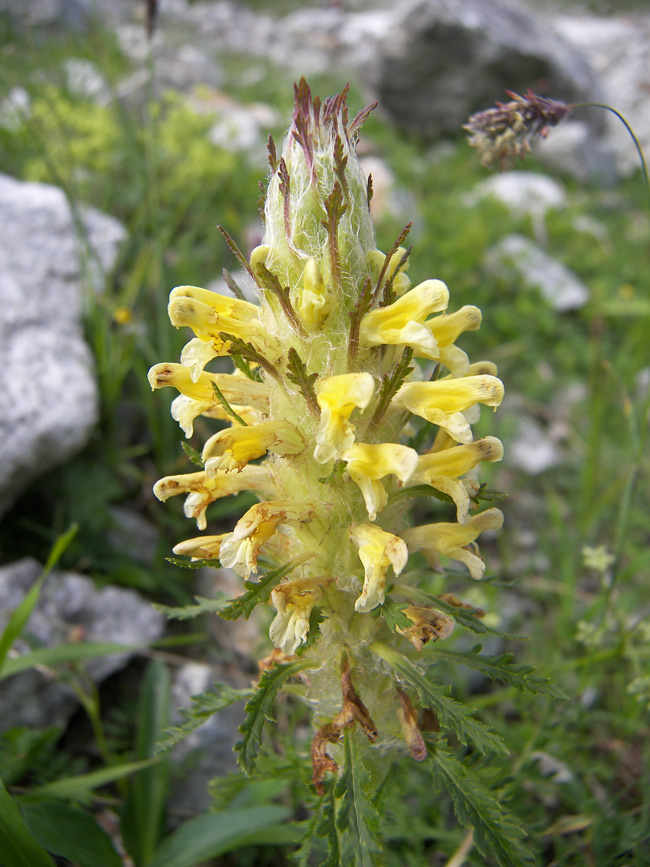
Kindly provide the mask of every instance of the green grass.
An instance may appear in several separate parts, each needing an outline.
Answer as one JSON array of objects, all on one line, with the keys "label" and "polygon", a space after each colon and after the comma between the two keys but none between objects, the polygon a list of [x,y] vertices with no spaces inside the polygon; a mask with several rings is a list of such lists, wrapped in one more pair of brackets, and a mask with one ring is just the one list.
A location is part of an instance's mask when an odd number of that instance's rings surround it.
[{"label": "green grass", "polygon": [[[469,148],[460,139],[446,155],[403,138],[374,116],[363,134],[394,171],[398,187],[411,194],[416,212],[410,273],[415,282],[434,275],[448,282],[454,304],[476,303],[483,310],[483,329],[461,341],[474,358],[494,358],[509,393],[518,394],[535,418],[564,427],[567,462],[534,478],[508,466],[491,467],[490,485],[508,489],[505,527],[488,558],[501,581],[470,588],[459,582],[505,631],[525,634],[527,642],[502,642],[502,647],[555,681],[570,697],[562,703],[480,683],[479,691],[450,668],[439,668],[510,744],[511,756],[489,764],[485,782],[509,793],[511,806],[528,830],[538,865],[640,865],[649,863],[648,695],[641,680],[650,663],[650,634],[647,455],[641,442],[645,413],[638,378],[648,364],[647,274],[650,270],[650,221],[639,176],[608,190],[581,186],[566,177],[570,205],[546,216],[547,252],[575,270],[590,288],[591,300],[578,312],[555,314],[539,296],[489,276],[482,267],[485,251],[507,232],[534,236],[533,227],[490,201],[468,208],[462,199],[486,174]],[[60,65],[68,55],[93,59],[113,88],[129,67],[108,34],[35,41],[5,31],[7,43],[0,55],[0,84],[6,91],[19,84],[29,91],[34,111],[17,132],[0,131],[4,170],[20,178],[59,184],[75,204],[90,202],[123,220],[131,234],[103,294],[90,302],[85,331],[96,358],[102,408],[100,425],[85,452],[44,478],[25,495],[0,528],[0,555],[6,563],[28,552],[45,560],[53,540],[75,520],[80,529],[62,562],[107,583],[138,587],[155,601],[167,603],[190,599],[192,574],[172,568],[162,559],[189,528],[176,503],[163,507],[153,500],[150,487],[158,476],[188,469],[164,393],[150,394],[145,372],[155,361],[176,358],[184,338],[169,327],[166,310],[168,292],[175,284],[208,282],[234,263],[215,227],[220,222],[240,241],[257,214],[257,167],[208,143],[209,117],[194,115],[176,95],[128,108],[117,102],[101,107],[67,92]],[[413,766],[387,802],[391,865],[445,863],[466,833],[456,826],[447,803],[431,797],[429,779]],[[22,786],[48,779],[56,733],[47,730],[30,736],[16,732],[2,740],[7,784]],[[156,527],[159,548],[154,565],[139,564],[111,543],[111,506],[135,508]],[[282,707],[277,732],[289,745],[262,758],[269,773],[289,781],[295,808],[305,779],[293,743],[305,740],[305,716],[299,708]],[[285,117],[292,102],[286,76],[266,68],[258,85],[242,82],[242,59],[224,57],[227,90],[243,101],[268,101]],[[601,546],[620,559],[602,573],[586,565],[582,548]],[[379,247],[386,250],[407,219],[386,213],[378,224]],[[241,510],[236,500],[214,507],[215,533],[229,528]],[[579,215],[594,217],[607,229],[602,243],[574,228]],[[518,418],[503,411],[490,418],[490,432],[508,438]],[[228,864],[278,863],[273,849],[229,857]],[[640,475],[627,513],[621,508],[635,461]],[[343,82],[319,79],[311,83],[321,94],[333,93]],[[73,757],[59,753],[56,766],[61,776],[72,774]],[[577,401],[559,405],[559,396],[575,385],[581,389]],[[359,91],[353,85],[351,105],[360,106]],[[467,864],[486,863],[472,850]],[[44,70],[47,86],[33,73]]]}]

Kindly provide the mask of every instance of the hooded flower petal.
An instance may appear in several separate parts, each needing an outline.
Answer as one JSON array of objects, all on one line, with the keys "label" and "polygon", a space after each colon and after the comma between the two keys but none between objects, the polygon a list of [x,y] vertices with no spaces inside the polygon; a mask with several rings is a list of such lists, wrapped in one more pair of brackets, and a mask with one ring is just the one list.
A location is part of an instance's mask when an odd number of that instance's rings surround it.
[{"label": "hooded flower petal", "polygon": [[302,288],[298,290],[298,296],[296,306],[297,311],[307,327],[312,330],[316,330],[336,306],[336,299],[335,294],[328,290],[315,258],[309,258],[305,266],[302,277]]},{"label": "hooded flower petal", "polygon": [[[407,251],[404,247],[398,247],[396,251],[391,257],[386,267],[385,275],[387,280],[393,278],[393,291],[398,297],[402,295],[410,288],[411,282],[406,273],[408,266],[408,258],[397,275],[393,277],[397,268],[401,262]],[[368,259],[378,277],[387,257],[380,250],[371,250],[368,255]]]},{"label": "hooded flower petal", "polygon": [[421,550],[429,550],[463,562],[469,570],[472,578],[481,579],[485,570],[485,565],[482,559],[471,549],[471,545],[481,532],[490,529],[500,529],[503,522],[503,513],[497,509],[489,509],[470,518],[465,524],[443,523],[423,525],[405,530],[402,535],[410,551]]},{"label": "hooded flower petal", "polygon": [[467,443],[472,442],[472,433],[468,422],[462,413],[478,403],[494,406],[500,405],[504,391],[503,384],[497,377],[486,375],[447,379],[431,382],[407,382],[401,387],[393,401],[393,406],[402,407],[434,424],[444,429],[456,442]]},{"label": "hooded flower petal", "polygon": [[392,443],[369,444],[356,443],[341,453],[341,459],[347,463],[350,476],[359,487],[363,495],[370,520],[374,521],[377,515],[386,505],[387,495],[383,486],[379,480],[392,473],[403,483],[407,481],[417,466],[418,454],[415,450],[403,445]]},{"label": "hooded flower petal", "polygon": [[426,319],[432,313],[446,310],[450,294],[445,284],[438,280],[427,280],[409,291],[392,304],[371,311],[364,316],[361,322],[360,333],[360,342],[371,347],[386,344],[411,346],[415,351],[416,356],[435,359],[439,357],[438,343]]},{"label": "hooded flower petal", "polygon": [[459,478],[483,461],[491,462],[500,461],[503,456],[503,445],[496,437],[486,437],[465,445],[454,445],[441,451],[432,452],[419,457],[417,466],[409,480],[409,484],[427,484],[452,497],[457,507],[457,516],[459,523],[465,523],[469,516],[470,497],[464,484]]},{"label": "hooded flower petal", "polygon": [[313,454],[317,462],[324,463],[334,458],[340,449],[350,448],[354,441],[354,427],[348,420],[355,408],[365,408],[373,396],[375,385],[371,374],[364,372],[338,375],[323,378],[317,381],[315,389],[318,404],[321,410],[321,418],[316,434],[316,447]]},{"label": "hooded flower petal", "polygon": [[196,519],[198,528],[203,531],[207,527],[206,508],[217,499],[244,490],[263,491],[269,489],[271,482],[268,470],[262,467],[248,466],[240,473],[228,473],[222,472],[209,476],[205,471],[194,473],[164,477],[155,484],[153,491],[155,496],[162,501],[179,494],[187,494],[184,506],[184,512],[187,517]]},{"label": "hooded flower petal", "polygon": [[217,432],[206,443],[203,449],[202,456],[208,475],[223,469],[227,471],[240,470],[251,460],[263,456],[269,449],[279,454],[297,454],[305,448],[305,442],[294,426],[288,421],[268,421],[257,424],[243,426],[239,425]]},{"label": "hooded flower petal", "polygon": [[190,556],[193,560],[202,559],[218,559],[221,545],[223,540],[227,534],[209,535],[192,538],[179,543],[172,549],[175,554],[182,556]]},{"label": "hooded flower petal", "polygon": [[[197,378],[192,377],[190,370],[181,364],[168,363],[154,365],[150,370],[148,376],[152,390],[168,386],[176,387],[182,393],[172,402],[172,415],[189,438],[193,434],[193,420],[201,414],[209,414],[213,417],[231,419],[217,399],[213,385],[215,383],[228,402],[246,422],[259,420],[259,413],[268,412],[269,404],[267,387],[262,383],[252,380],[241,374],[213,374],[201,372]],[[246,409],[254,410],[254,414],[246,413]],[[243,409],[243,413],[239,413],[237,408]]]},{"label": "hooded flower petal", "polygon": [[[237,573],[247,578],[252,571],[257,571],[257,560],[260,549],[264,543],[274,535],[279,525],[289,523],[303,523],[309,521],[313,515],[313,509],[306,504],[289,501],[270,501],[256,504],[248,510],[238,522],[232,532],[228,534],[221,545],[220,560],[223,566],[234,569]],[[236,478],[238,474],[227,474]]]},{"label": "hooded flower petal", "polygon": [[388,567],[392,565],[396,576],[400,574],[408,561],[408,550],[404,540],[373,525],[361,524],[352,528],[350,532],[352,541],[359,548],[359,556],[364,567],[365,575],[363,589],[355,604],[355,611],[364,613],[369,612],[384,601],[384,592]]}]

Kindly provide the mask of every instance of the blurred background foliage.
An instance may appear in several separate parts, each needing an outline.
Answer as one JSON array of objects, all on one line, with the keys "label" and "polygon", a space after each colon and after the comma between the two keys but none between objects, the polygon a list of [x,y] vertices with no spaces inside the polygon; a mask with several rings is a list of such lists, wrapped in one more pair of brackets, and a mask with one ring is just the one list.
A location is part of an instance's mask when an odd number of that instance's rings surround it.
[{"label": "blurred background foliage", "polygon": [[[489,199],[467,207],[466,196],[487,174],[462,138],[431,147],[402,137],[376,112],[363,128],[363,146],[387,162],[405,199],[404,214],[383,213],[377,224],[378,246],[386,250],[406,220],[415,217],[410,274],[414,282],[436,275],[450,286],[454,305],[477,304],[483,311],[483,329],[463,342],[473,357],[494,359],[507,388],[543,424],[562,423],[571,459],[534,477],[507,464],[487,467],[489,484],[508,490],[505,527],[492,548],[499,580],[473,589],[472,603],[487,610],[494,623],[528,640],[503,646],[556,682],[570,699],[531,698],[481,679],[458,680],[452,668],[445,669],[457,696],[469,700],[512,747],[510,759],[488,763],[486,781],[509,791],[510,804],[527,830],[539,865],[650,865],[649,794],[650,624],[647,453],[642,449],[648,364],[650,222],[640,175],[603,190],[563,177],[570,204],[545,216],[546,250],[573,269],[591,289],[591,300],[580,310],[558,315],[541,296],[486,272],[484,252],[509,232],[535,238],[536,226]],[[159,505],[150,492],[157,477],[189,469],[165,391],[151,395],[145,373],[154,362],[177,358],[184,338],[170,327],[166,311],[168,292],[176,284],[209,282],[235,263],[215,225],[223,224],[242,247],[258,218],[260,166],[208,141],[211,120],[174,92],[154,93],[155,65],[149,65],[150,94],[138,105],[116,98],[117,83],[131,68],[110,31],[96,28],[86,34],[18,33],[1,16],[0,87],[25,87],[32,102],[31,116],[15,129],[0,129],[1,170],[20,179],[43,181],[62,187],[72,204],[90,203],[122,220],[130,233],[102,294],[88,294],[84,327],[96,359],[102,415],[90,445],[72,461],[49,473],[27,492],[0,526],[0,555],[5,563],[30,553],[44,563],[54,542],[73,522],[79,530],[61,557],[60,566],[90,575],[99,583],[135,587],[153,602],[177,604],[192,599],[192,574],[170,566],[163,558],[188,529],[179,504]],[[79,753],[59,730],[11,731],[0,740],[0,769],[6,785],[18,792],[115,763],[144,759],[154,748],[132,731],[148,721],[150,740],[163,731],[139,665],[131,692],[87,698],[96,729],[107,741],[105,752],[88,745]],[[213,809],[283,809],[281,817],[305,818],[305,769],[300,757],[309,744],[304,710],[290,704],[279,707],[276,750],[269,749],[256,782],[226,777],[213,783]],[[417,766],[409,766],[386,801],[390,865],[444,864],[464,838],[445,799],[431,797],[429,778]],[[221,89],[237,101],[267,103],[288,119],[292,102],[292,81],[285,72],[235,54],[218,58],[225,74]],[[142,564],[114,544],[114,505],[136,508],[156,529],[157,553],[153,564]],[[114,92],[103,105],[69,91],[61,69],[67,56],[93,60]],[[96,809],[143,798],[126,776],[94,802],[92,786],[73,791],[73,799]],[[208,862],[242,866],[285,863],[285,856],[261,843]],[[211,507],[215,533],[228,530],[243,508],[235,497]],[[489,418],[489,431],[508,442],[517,420],[515,407]],[[334,94],[345,82],[333,74],[310,81],[315,93]],[[580,215],[590,215],[607,229],[600,239],[575,228]],[[642,4],[592,0],[579,6],[605,13]],[[215,653],[203,635],[182,652],[197,658]],[[148,864],[150,842],[130,839],[137,864]],[[603,568],[584,548],[603,548],[616,560]],[[145,677],[165,680],[160,668],[171,664],[163,655]],[[356,110],[366,100],[354,81],[349,101]],[[257,63],[264,66],[254,85],[241,72]],[[269,0],[248,0],[251,8],[276,8]],[[440,579],[433,577],[429,590],[444,592]],[[624,507],[634,472],[634,498]],[[486,863],[470,852],[466,864]],[[265,772],[277,784],[262,787]],[[283,10],[305,5],[285,0]],[[575,399],[561,400],[573,387]],[[280,140],[284,129],[269,129]]]}]

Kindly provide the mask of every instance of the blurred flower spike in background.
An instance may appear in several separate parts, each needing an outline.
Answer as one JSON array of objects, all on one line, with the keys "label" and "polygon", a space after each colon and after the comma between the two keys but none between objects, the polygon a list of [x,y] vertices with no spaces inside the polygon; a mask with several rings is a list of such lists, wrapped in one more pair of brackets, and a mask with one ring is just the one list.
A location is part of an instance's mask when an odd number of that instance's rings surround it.
[{"label": "blurred flower spike in background", "polygon": [[[478,330],[482,313],[473,306],[449,311],[449,290],[438,278],[412,286],[407,274],[410,250],[403,247],[410,225],[405,228],[386,255],[376,248],[368,204],[372,187],[360,169],[355,150],[358,133],[372,106],[349,119],[345,91],[321,102],[302,79],[296,87],[293,120],[280,157],[269,137],[270,179],[266,196],[264,239],[247,261],[224,230],[229,246],[257,284],[259,305],[187,285],[172,290],[169,307],[171,323],[194,332],[178,363],[157,364],[149,373],[153,389],[171,385],[179,391],[171,412],[189,437],[195,417],[203,415],[230,423],[205,443],[200,471],[159,480],[154,491],[161,501],[180,493],[185,496],[185,514],[206,531],[212,501],[246,488],[261,499],[227,533],[199,537],[177,544],[175,553],[220,562],[246,579],[263,569],[265,578],[244,584],[250,604],[270,602],[276,612],[270,628],[277,663],[301,662],[299,690],[313,708],[317,732],[311,749],[316,790],[338,765],[325,750],[358,722],[371,744],[401,744],[419,761],[428,755],[412,707],[417,698],[395,674],[394,661],[452,633],[460,600],[417,593],[406,568],[412,559],[481,578],[486,570],[476,542],[481,532],[500,528],[503,514],[496,508],[479,511],[477,471],[483,461],[500,461],[504,450],[496,437],[473,440],[472,427],[481,406],[498,407],[505,391],[491,362],[472,362],[454,342],[463,332]],[[408,526],[409,487],[447,501],[444,521]],[[233,373],[210,373],[206,368],[212,359],[225,356],[234,360]],[[424,446],[422,454],[408,442],[415,430]]]}]

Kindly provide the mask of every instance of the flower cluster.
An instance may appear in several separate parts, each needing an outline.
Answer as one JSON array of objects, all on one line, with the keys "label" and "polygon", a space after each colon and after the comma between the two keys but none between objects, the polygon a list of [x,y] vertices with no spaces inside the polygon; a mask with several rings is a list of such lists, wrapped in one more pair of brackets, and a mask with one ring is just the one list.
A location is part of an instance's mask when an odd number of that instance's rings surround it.
[{"label": "flower cluster", "polygon": [[[226,534],[197,536],[175,546],[176,554],[218,561],[247,579],[259,570],[285,566],[266,596],[276,611],[269,632],[279,661],[301,654],[307,662],[302,687],[321,724],[312,749],[316,785],[333,764],[324,747],[340,735],[341,727],[360,721],[371,740],[404,738],[416,759],[421,753],[411,701],[370,647],[377,639],[403,648],[450,636],[455,620],[446,612],[462,604],[453,595],[431,606],[417,604],[404,569],[417,551],[434,567],[447,557],[479,580],[486,569],[475,542],[482,532],[500,528],[503,514],[493,507],[478,513],[478,465],[502,459],[502,445],[494,436],[474,440],[471,427],[481,406],[498,407],[504,389],[491,362],[472,363],[455,340],[480,326],[481,312],[471,305],[449,312],[449,289],[435,278],[412,287],[406,272],[410,251],[402,247],[408,227],[386,255],[376,248],[369,210],[370,185],[361,172],[355,152],[356,135],[369,109],[349,120],[345,92],[321,102],[302,80],[296,88],[293,121],[280,158],[269,140],[271,175],[266,198],[264,240],[247,261],[236,251],[259,290],[259,304],[186,285],[172,291],[168,310],[172,324],[194,332],[178,363],[156,364],[148,374],[153,388],[177,388],[171,412],[188,437],[199,414],[226,422],[203,446],[201,471],[161,479],[153,489],[160,500],[183,494],[185,514],[206,531],[209,505],[217,499],[247,489],[260,498]],[[453,520],[406,528],[410,487],[453,503]],[[233,373],[208,373],[209,361],[227,355],[234,361]],[[394,596],[397,611],[392,622],[385,613]],[[360,698],[351,683],[369,683]],[[408,443],[425,442],[423,453]]]},{"label": "flower cluster", "polygon": [[557,125],[567,118],[573,107],[561,101],[544,98],[529,90],[524,96],[507,90],[508,96],[512,97],[512,101],[505,103],[497,102],[496,107],[474,113],[463,128],[470,133],[469,144],[480,151],[482,164],[489,168],[493,167],[506,168],[529,153],[531,149],[531,142],[538,136],[545,138],[551,128]]}]

